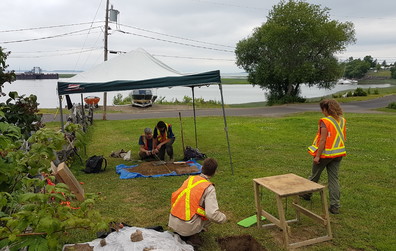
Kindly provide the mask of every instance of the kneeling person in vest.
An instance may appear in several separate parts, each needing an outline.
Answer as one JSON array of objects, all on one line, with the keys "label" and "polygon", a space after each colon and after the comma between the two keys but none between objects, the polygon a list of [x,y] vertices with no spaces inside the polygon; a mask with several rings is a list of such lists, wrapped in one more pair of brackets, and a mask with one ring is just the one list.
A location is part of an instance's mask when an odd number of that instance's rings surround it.
[{"label": "kneeling person in vest", "polygon": [[157,154],[159,152],[158,151],[155,146],[155,140],[154,140],[151,128],[145,128],[144,130],[144,134],[139,137],[139,143],[140,147],[139,151],[139,155],[141,159],[154,158],[153,154]]},{"label": "kneeling person in vest", "polygon": [[166,123],[162,121],[159,121],[156,126],[154,130],[154,137],[156,144],[156,148],[159,152],[158,155],[161,160],[165,160],[165,151],[168,155],[171,160],[173,159],[173,144],[175,140],[175,137],[172,130],[172,125]]},{"label": "kneeling person in vest", "polygon": [[168,226],[171,228],[185,240],[189,237],[199,233],[203,230],[207,231],[207,228],[211,222],[219,223],[223,223],[226,221],[226,217],[223,213],[219,211],[215,188],[213,184],[208,180],[214,176],[217,166],[217,161],[212,158],[208,158],[204,161],[201,174],[196,176],[190,176],[176,192],[172,193],[171,204],[171,209]]}]

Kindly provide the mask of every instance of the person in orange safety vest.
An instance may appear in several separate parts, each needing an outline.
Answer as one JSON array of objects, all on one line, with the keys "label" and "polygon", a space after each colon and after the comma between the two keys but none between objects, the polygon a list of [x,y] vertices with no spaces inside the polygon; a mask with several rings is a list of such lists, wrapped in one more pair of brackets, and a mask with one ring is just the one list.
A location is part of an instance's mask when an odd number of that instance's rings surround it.
[{"label": "person in orange safety vest", "polygon": [[158,155],[159,159],[164,160],[165,158],[165,152],[167,153],[171,161],[173,161],[173,144],[175,140],[175,137],[172,130],[172,125],[164,122],[165,121],[159,121],[156,126],[154,130],[154,134],[153,136],[155,140],[156,144],[156,148],[159,152]]},{"label": "person in orange safety vest", "polygon": [[145,128],[144,130],[144,134],[139,137],[139,144],[140,148],[139,151],[139,155],[142,160],[150,158],[154,158],[153,154],[157,154],[158,152],[157,148],[156,150],[156,145],[155,141],[153,137],[152,129],[150,128]]},{"label": "person in orange safety vest", "polygon": [[[340,188],[338,176],[339,169],[342,158],[346,155],[345,143],[346,137],[346,120],[342,117],[343,115],[342,109],[337,101],[333,99],[327,99],[320,102],[320,107],[325,117],[319,120],[318,131],[316,136],[312,145],[308,147],[308,152],[314,157],[311,176],[309,178],[310,181],[318,182],[320,178],[322,171],[326,168],[328,175],[328,184],[330,204],[329,212],[333,214],[338,214],[340,205]],[[310,200],[312,194],[305,194],[300,197],[306,200]]]},{"label": "person in orange safety vest", "polygon": [[171,207],[168,226],[176,232],[181,238],[183,240],[193,245],[199,245],[202,241],[198,234],[202,231],[206,231],[211,222],[219,223],[223,223],[227,220],[225,214],[219,211],[215,188],[213,184],[208,180],[215,175],[217,167],[217,161],[212,158],[206,158],[203,164],[202,171],[200,175],[188,177],[180,188],[173,193],[171,199]]}]

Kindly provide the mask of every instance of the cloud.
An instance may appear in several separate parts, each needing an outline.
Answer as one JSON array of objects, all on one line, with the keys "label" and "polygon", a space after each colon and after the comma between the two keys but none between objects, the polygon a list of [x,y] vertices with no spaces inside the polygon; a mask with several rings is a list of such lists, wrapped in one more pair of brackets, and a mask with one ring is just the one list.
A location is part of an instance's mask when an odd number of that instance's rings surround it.
[{"label": "cloud", "polygon": [[[108,43],[108,49],[118,51],[130,51],[140,47],[155,55],[167,64],[182,72],[196,72],[219,69],[223,72],[241,72],[234,62],[235,56],[233,52],[236,43],[252,34],[253,29],[262,25],[266,20],[268,13],[278,1],[272,0],[268,1],[248,0],[243,1],[207,0],[144,0],[128,1],[114,0],[109,2],[120,12],[118,25],[112,23]],[[84,1],[72,0],[42,0],[38,2],[22,0],[1,0],[0,5],[2,12],[2,21],[0,25],[0,42],[33,39],[29,42],[0,43],[1,46],[13,52],[7,62],[12,69],[30,70],[35,65],[47,70],[86,70],[103,61],[103,23],[105,16],[105,0],[88,0]],[[395,61],[396,53],[394,46],[396,38],[395,13],[396,1],[384,0],[379,3],[372,1],[317,0],[308,2],[330,8],[330,17],[342,22],[350,21],[355,24],[357,43],[348,47],[341,57],[346,58],[352,56],[356,58],[370,55],[381,60],[386,59],[388,63]],[[36,40],[32,40],[61,34],[66,34],[61,37]],[[28,28],[59,26],[45,29],[30,29]],[[2,31],[25,29],[29,30],[6,32]],[[61,26],[81,23],[85,24],[70,26]],[[85,31],[70,34],[79,30]],[[116,56],[110,53],[109,58]]]}]

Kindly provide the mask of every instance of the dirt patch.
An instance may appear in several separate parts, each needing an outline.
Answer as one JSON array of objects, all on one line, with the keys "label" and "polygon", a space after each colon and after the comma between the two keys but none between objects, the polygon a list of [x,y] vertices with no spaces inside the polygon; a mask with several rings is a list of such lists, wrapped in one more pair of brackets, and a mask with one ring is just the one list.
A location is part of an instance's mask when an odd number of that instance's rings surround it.
[{"label": "dirt patch", "polygon": [[[289,235],[289,243],[299,242],[315,238],[326,235],[326,229],[321,225],[316,224],[311,221],[304,221],[302,224],[301,222],[290,224],[291,230],[291,235]],[[276,227],[272,227],[274,228],[269,228],[270,233],[279,245],[282,246],[284,242],[284,235],[282,230]],[[331,245],[331,242],[323,242],[322,245]]]},{"label": "dirt patch", "polygon": [[94,247],[89,245],[90,244],[76,244],[72,245],[69,245],[64,247],[64,250],[67,251],[89,251],[94,250]]},{"label": "dirt patch", "polygon": [[157,175],[162,174],[166,174],[170,173],[174,171],[179,175],[184,174],[195,173],[199,171],[197,167],[193,166],[190,166],[186,163],[178,164],[174,164],[174,162],[167,162],[161,165],[159,161],[153,161],[151,162],[144,162],[135,167],[131,168],[126,168],[126,170],[130,172],[139,173],[146,176]]},{"label": "dirt patch", "polygon": [[217,241],[219,244],[221,248],[221,250],[230,251],[236,251],[234,250],[243,251],[265,251],[268,249],[263,248],[252,236],[248,235],[241,235],[239,236],[230,236],[222,238],[218,238]]}]

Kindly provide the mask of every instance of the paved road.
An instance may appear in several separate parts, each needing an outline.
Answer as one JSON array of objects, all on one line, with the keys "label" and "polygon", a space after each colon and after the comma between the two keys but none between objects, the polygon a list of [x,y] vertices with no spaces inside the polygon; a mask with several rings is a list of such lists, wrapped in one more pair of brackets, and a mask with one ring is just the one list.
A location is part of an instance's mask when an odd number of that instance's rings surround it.
[{"label": "paved road", "polygon": [[[274,106],[268,107],[246,108],[226,108],[225,111],[227,116],[258,116],[277,117],[295,113],[311,111],[319,111],[320,109],[318,104],[290,104],[286,105]],[[192,108],[188,109],[184,108],[169,110],[155,110],[150,111],[150,108],[145,108],[147,112],[131,113],[107,113],[107,120],[125,120],[136,119],[159,118],[171,118],[178,117],[180,111],[183,117],[192,117],[193,113]],[[396,95],[390,95],[380,98],[364,101],[356,101],[342,104],[342,107],[345,113],[382,113],[373,109],[385,107],[392,102],[396,102]],[[222,116],[222,109],[216,108],[210,109],[196,109],[196,116]],[[54,118],[54,115],[48,114],[43,116],[43,122],[57,121],[61,120],[59,115]],[[93,119],[98,120],[102,119],[102,114],[95,114]],[[65,119],[66,121],[66,115],[64,115]]]}]

